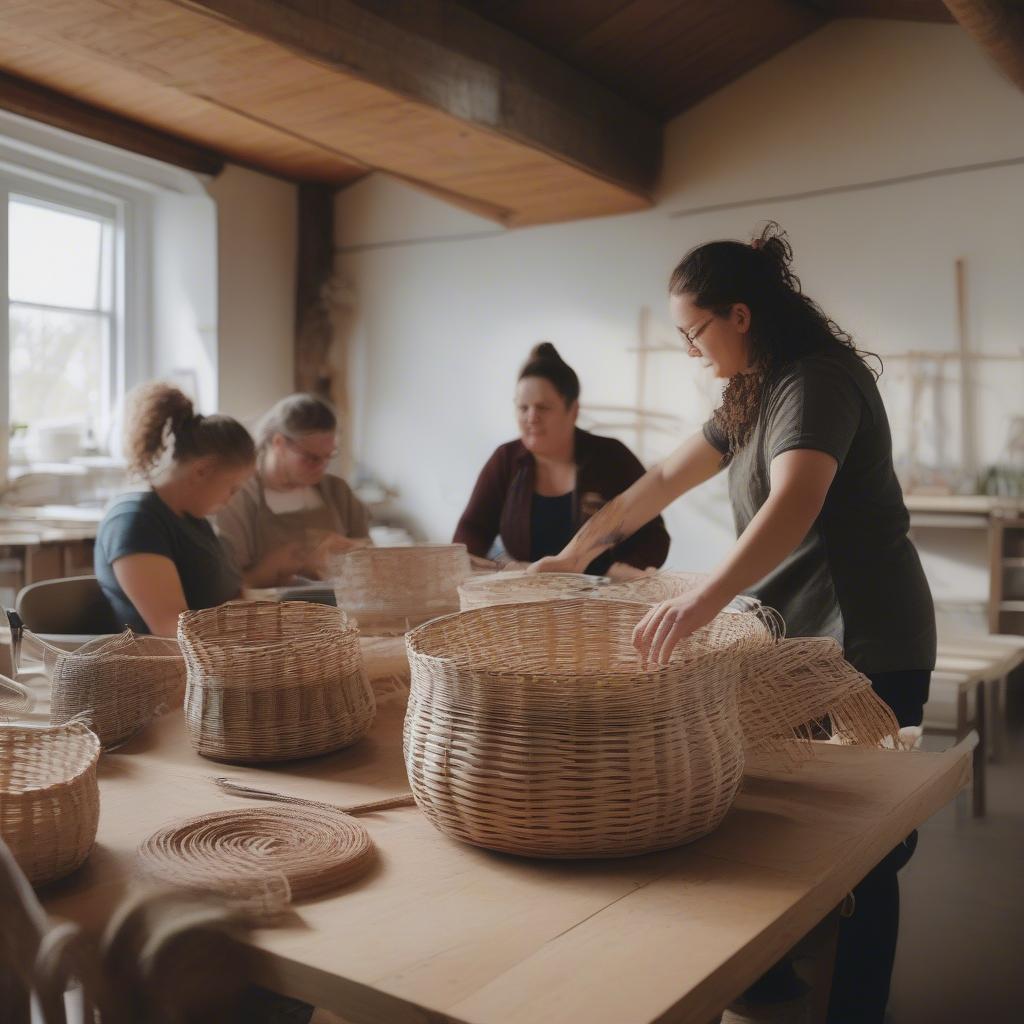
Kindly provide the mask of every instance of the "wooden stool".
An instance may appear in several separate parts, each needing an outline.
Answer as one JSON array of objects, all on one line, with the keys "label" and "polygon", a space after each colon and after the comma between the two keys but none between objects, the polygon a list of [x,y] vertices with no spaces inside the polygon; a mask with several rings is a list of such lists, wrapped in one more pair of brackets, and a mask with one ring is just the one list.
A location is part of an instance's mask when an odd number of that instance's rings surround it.
[{"label": "wooden stool", "polygon": [[1007,741],[1006,712],[1007,685],[1010,674],[1024,662],[1024,637],[996,634],[953,634],[939,636],[936,672],[965,671],[980,678],[988,691],[986,703],[988,738],[988,753],[991,760],[998,761],[1004,755]]},{"label": "wooden stool", "polygon": [[[926,733],[952,736],[957,744],[973,730],[977,732],[978,740],[972,755],[972,812],[975,817],[983,817],[985,813],[985,775],[987,754],[986,701],[986,689],[983,674],[976,671],[937,670],[932,675],[929,698],[924,710],[924,729]],[[954,710],[952,723],[941,713],[943,705],[951,705]]]}]

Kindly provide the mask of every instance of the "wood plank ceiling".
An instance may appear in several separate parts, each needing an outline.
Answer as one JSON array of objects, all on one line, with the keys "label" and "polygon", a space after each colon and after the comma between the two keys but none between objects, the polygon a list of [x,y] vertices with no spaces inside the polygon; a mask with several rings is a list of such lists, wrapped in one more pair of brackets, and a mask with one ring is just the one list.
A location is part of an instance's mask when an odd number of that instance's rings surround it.
[{"label": "wood plank ceiling", "polygon": [[373,169],[386,170],[509,225],[532,224],[634,210],[647,205],[659,169],[661,123],[838,15],[863,14],[950,20],[941,0],[622,0],[421,0],[399,3],[394,0],[3,0],[0,11],[0,106],[68,126],[69,112],[54,113],[60,95],[115,117],[115,141],[132,122],[194,148],[192,166],[209,166],[211,153],[299,181],[344,185]]},{"label": "wood plank ceiling", "polygon": [[954,21],[942,0],[686,0],[459,0],[465,6],[520,35],[664,119],[675,116],[824,24],[831,17],[864,17],[943,22]]}]

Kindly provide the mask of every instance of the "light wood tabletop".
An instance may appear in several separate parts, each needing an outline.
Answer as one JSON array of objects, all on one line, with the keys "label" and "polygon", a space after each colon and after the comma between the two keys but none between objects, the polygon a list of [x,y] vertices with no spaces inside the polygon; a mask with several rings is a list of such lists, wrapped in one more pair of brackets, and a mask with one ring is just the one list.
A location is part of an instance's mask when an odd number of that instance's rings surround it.
[{"label": "light wood tabletop", "polygon": [[[478,1024],[644,1024],[669,1021],[706,1023],[829,913],[887,852],[957,793],[970,779],[970,751],[967,744],[938,755],[816,745],[815,757],[793,767],[776,755],[750,761],[740,796],[722,826],[709,837],[674,851],[623,860],[563,862],[520,859],[465,846],[438,833],[413,806],[364,816],[380,855],[372,873],[332,896],[299,904],[285,924],[253,933],[264,984],[366,1024],[456,1021]],[[213,810],[253,805],[220,792],[209,779],[218,774],[279,792],[345,804],[397,795],[407,789],[401,751],[404,699],[395,689],[383,697],[373,732],[354,747],[322,758],[265,768],[227,766],[204,760],[191,752],[180,711],[167,716],[100,762],[101,816],[97,847],[82,870],[42,893],[48,912],[97,927],[128,888],[139,885],[133,851],[150,832],[174,820]]]}]

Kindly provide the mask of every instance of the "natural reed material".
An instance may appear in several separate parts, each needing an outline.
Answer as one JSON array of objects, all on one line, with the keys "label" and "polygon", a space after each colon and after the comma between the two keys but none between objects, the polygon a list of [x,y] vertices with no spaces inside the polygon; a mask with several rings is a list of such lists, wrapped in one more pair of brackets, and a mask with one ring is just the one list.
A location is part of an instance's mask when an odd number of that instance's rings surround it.
[{"label": "natural reed material", "polygon": [[213,893],[254,913],[270,915],[280,912],[292,901],[317,897],[355,880],[371,867],[375,851],[365,827],[342,811],[304,806],[261,809],[240,809],[202,815],[168,826],[149,837],[138,849],[145,871],[164,881],[193,890]]},{"label": "natural reed material", "polygon": [[732,803],[742,774],[743,754],[736,695],[744,660],[751,649],[771,650],[771,636],[753,616],[721,616],[677,650],[668,666],[644,669],[630,642],[633,628],[648,609],[644,604],[570,599],[481,608],[429,622],[407,636],[413,679],[403,739],[410,786],[422,811],[441,831],[474,844],[513,853],[557,857],[620,856],[647,852],[691,841],[715,828]]},{"label": "natural reed material", "polygon": [[4,675],[0,674],[0,722],[6,721],[13,717],[18,717],[30,713],[35,705],[35,697],[29,689],[19,682]]},{"label": "natural reed material", "polygon": [[349,745],[367,734],[375,714],[374,696],[364,669],[357,632],[339,609],[305,602],[240,602],[201,611],[183,613],[179,621],[179,640],[188,665],[188,683],[185,704],[186,725],[193,745],[199,754],[220,760],[238,762],[277,761],[318,755]]},{"label": "natural reed material", "polygon": [[601,576],[567,573],[502,572],[467,580],[458,588],[461,610],[494,605],[562,599],[589,598],[625,601],[640,601],[651,604],[676,597],[699,586],[708,577],[700,573],[666,572],[650,573],[635,579],[616,582]]},{"label": "natural reed material", "polygon": [[95,734],[82,722],[72,722],[57,727],[43,728],[0,725],[0,837],[6,842],[22,870],[33,884],[46,883],[67,875],[82,864],[92,849],[98,825],[99,799],[96,768],[101,746]]},{"label": "natural reed material", "polygon": [[784,749],[795,757],[810,756],[813,747],[796,741],[827,715],[839,741],[875,745],[897,738],[898,725],[867,679],[847,664],[834,640],[778,640],[761,612],[727,611],[678,645],[666,667],[642,666],[632,643],[632,630],[650,605],[582,599],[490,606],[435,620],[407,636],[413,680],[405,726],[405,760],[411,786],[421,810],[444,832],[469,842],[508,852],[549,856],[609,856],[645,852],[689,841],[715,828],[733,799],[743,767],[742,747]]},{"label": "natural reed material", "polygon": [[28,646],[32,640],[42,649],[44,666],[52,685],[50,724],[61,724],[83,713],[88,715],[91,727],[106,749],[124,742],[162,713],[182,707],[186,673],[185,661],[177,643],[174,639],[140,635],[128,630],[118,636],[97,638],[70,652],[57,649],[26,632],[24,641]]},{"label": "natural reed material", "polygon": [[363,635],[397,635],[432,618],[459,610],[458,587],[473,574],[470,561],[464,544],[396,547],[366,547],[336,556],[328,562],[328,573],[334,587],[337,605],[356,618]]}]

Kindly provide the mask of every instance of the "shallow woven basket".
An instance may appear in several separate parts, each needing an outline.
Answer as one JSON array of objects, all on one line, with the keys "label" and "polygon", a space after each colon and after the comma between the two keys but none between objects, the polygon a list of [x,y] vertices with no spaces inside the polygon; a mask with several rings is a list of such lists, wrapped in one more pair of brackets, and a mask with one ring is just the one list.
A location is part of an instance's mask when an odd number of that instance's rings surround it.
[{"label": "shallow woven basket", "polygon": [[101,746],[95,734],[80,721],[46,729],[0,724],[0,834],[28,879],[36,885],[56,880],[77,869],[89,855],[95,840],[99,815],[99,795],[96,768]]},{"label": "shallow woven basket", "polygon": [[[128,630],[118,636],[96,638],[71,653],[54,649],[46,653],[44,664],[52,686],[50,722],[56,726],[84,713],[104,748],[109,748],[124,742],[162,713],[182,706],[186,679],[186,665],[179,646],[174,639],[139,635]],[[26,631],[25,644],[30,643],[30,634]]]},{"label": "shallow woven basket", "polygon": [[338,606],[356,618],[361,632],[365,635],[399,634],[430,619],[459,610],[458,586],[472,575],[472,568],[465,546],[460,544],[372,548],[357,549],[332,559],[328,567]]},{"label": "shallow woven basket", "polygon": [[652,573],[630,581],[614,582],[606,577],[566,573],[550,573],[500,572],[465,581],[459,588],[460,606],[462,610],[503,604],[581,598],[657,603],[677,596],[700,585],[707,576],[697,573],[671,572]]},{"label": "shallow woven basket", "polygon": [[285,760],[319,755],[349,745],[369,732],[375,713],[375,700],[364,669],[357,632],[338,608],[305,602],[241,602],[184,614],[179,618],[179,641],[189,669],[184,711],[190,740],[199,754],[218,760],[245,763]]},{"label": "shallow woven basket", "polygon": [[773,644],[769,633],[754,616],[723,615],[678,648],[667,666],[645,671],[631,643],[632,628],[647,611],[647,605],[585,599],[490,606],[435,620],[410,633],[406,640],[413,677],[404,733],[405,762],[412,791],[421,810],[443,832],[470,843],[510,853],[556,857],[625,856],[676,846],[707,834],[719,824],[734,799],[743,770],[743,742],[735,693],[746,657]]}]

